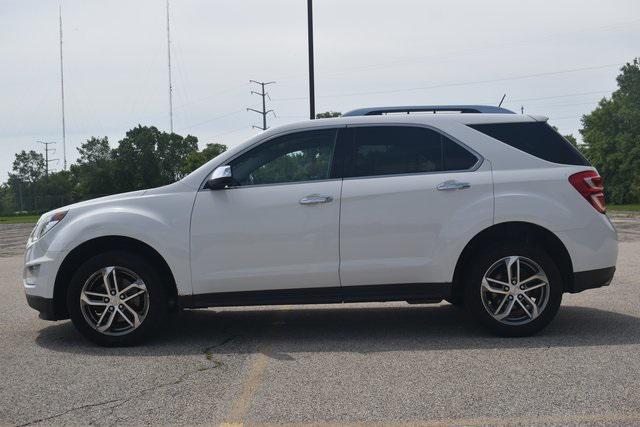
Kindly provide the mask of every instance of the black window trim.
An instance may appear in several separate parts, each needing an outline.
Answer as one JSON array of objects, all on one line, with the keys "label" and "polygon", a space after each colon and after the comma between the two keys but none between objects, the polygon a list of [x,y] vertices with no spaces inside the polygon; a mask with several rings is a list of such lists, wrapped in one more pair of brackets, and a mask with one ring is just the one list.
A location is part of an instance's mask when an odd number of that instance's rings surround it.
[{"label": "black window trim", "polygon": [[[484,162],[485,158],[478,152],[450,134],[434,126],[422,123],[390,122],[378,123],[380,122],[373,122],[369,123],[356,123],[337,125],[322,125],[291,129],[274,134],[264,139],[258,141],[242,150],[211,170],[201,184],[198,191],[211,191],[205,189],[204,186],[214,170],[218,167],[229,165],[232,161],[259,146],[275,139],[286,135],[308,131],[334,129],[336,132],[334,154],[333,152],[332,164],[336,164],[336,155],[345,155],[345,150],[338,147],[338,144],[341,139],[341,133],[348,129],[360,127],[380,127],[399,126],[424,128],[432,130],[464,148],[477,158],[477,162],[471,167],[467,169],[444,171],[422,172],[351,177],[344,177],[344,171],[349,160],[345,157],[341,159],[342,170],[338,172],[336,176],[321,180],[287,182],[281,183],[259,184],[244,186],[236,186],[228,187],[229,190],[236,190],[244,188],[253,188],[282,185],[292,185],[304,183],[325,182],[344,180],[348,180],[381,178],[435,174],[473,172],[479,169]],[[332,167],[331,173],[333,176],[335,172]],[[353,140],[348,142],[352,146]]]},{"label": "black window trim", "polygon": [[[287,130],[271,135],[264,139],[259,140],[237,153],[214,168],[207,174],[205,179],[201,184],[198,191],[211,191],[203,188],[214,170],[220,167],[228,165],[239,157],[252,150],[277,138],[292,134],[309,131],[324,130],[335,130],[334,143],[334,147],[332,159],[332,166],[330,174],[333,174],[333,166],[336,160],[335,157],[338,152],[337,145],[341,129],[345,128],[347,125],[321,125]],[[236,190],[244,188],[253,188],[284,185],[291,185],[305,183],[325,182],[341,180],[341,176],[318,180],[312,180],[285,182],[279,183],[260,184],[240,186],[231,186],[225,189],[232,190]]]},{"label": "black window trim", "polygon": [[[473,172],[479,169],[484,162],[484,157],[476,151],[456,138],[440,129],[430,125],[419,123],[388,122],[390,123],[361,123],[347,124],[346,129],[362,127],[416,127],[429,129],[449,139],[468,151],[476,157],[477,161],[470,168],[466,169],[440,171],[422,172],[414,172],[398,174],[371,175],[351,177],[344,177],[344,169],[342,175],[342,179],[347,180],[383,178],[409,176],[441,174]],[[352,159],[345,159],[345,164],[351,167]],[[349,142],[353,148],[354,141],[353,139]]]}]

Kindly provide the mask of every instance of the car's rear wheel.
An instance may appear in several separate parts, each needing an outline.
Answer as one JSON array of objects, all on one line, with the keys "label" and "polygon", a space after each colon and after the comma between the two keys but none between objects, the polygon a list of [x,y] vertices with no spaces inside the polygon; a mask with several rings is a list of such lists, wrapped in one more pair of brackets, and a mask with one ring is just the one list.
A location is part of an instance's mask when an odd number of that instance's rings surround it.
[{"label": "car's rear wheel", "polygon": [[525,336],[533,334],[545,327],[555,316],[561,303],[563,288],[562,278],[555,263],[541,248],[522,246],[505,246],[483,253],[477,253],[466,276],[466,288],[465,303],[471,313],[494,333],[505,336]]},{"label": "car's rear wheel", "polygon": [[138,254],[117,251],[113,251],[94,256],[82,264],[73,276],[67,294],[67,304],[72,322],[85,337],[99,345],[108,346],[122,346],[136,344],[151,334],[165,317],[167,306],[166,287],[150,263]]}]

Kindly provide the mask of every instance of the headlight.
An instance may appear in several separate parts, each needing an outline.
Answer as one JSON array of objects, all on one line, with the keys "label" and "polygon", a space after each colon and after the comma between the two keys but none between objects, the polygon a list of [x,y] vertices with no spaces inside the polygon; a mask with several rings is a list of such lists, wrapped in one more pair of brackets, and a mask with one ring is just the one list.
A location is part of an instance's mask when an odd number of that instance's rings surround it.
[{"label": "headlight", "polygon": [[67,210],[63,211],[60,211],[44,215],[41,217],[28,238],[27,247],[31,245],[37,241],[56,225],[61,221],[62,221],[69,211]]}]

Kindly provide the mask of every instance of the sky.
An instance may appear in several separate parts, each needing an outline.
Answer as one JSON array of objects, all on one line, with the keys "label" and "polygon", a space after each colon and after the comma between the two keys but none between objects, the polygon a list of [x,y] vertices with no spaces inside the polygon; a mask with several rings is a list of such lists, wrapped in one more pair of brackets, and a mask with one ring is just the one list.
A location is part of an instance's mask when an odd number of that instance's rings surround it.
[{"label": "sky", "polygon": [[[474,0],[314,0],[316,111],[342,111],[368,106],[419,104],[497,104],[505,93],[503,106],[518,112],[548,116],[561,133],[578,135],[581,117],[614,91],[620,66],[640,55],[640,0],[556,0],[552,1]],[[114,147],[127,130],[140,124],[169,130],[166,0],[0,0],[0,182],[5,181],[16,152],[23,150],[44,151],[39,141],[57,141],[52,170],[62,169],[62,141],[58,12],[62,8],[67,156],[69,164],[77,158],[77,147],[92,136],[107,136]],[[261,124],[261,117],[245,108],[260,108],[260,97],[251,94],[249,79],[278,82],[269,86],[268,108],[276,111],[267,121],[270,127],[306,119],[309,113],[306,0],[170,0],[171,57],[175,133],[197,135],[201,147],[212,142],[233,146],[260,132],[250,126]]]}]

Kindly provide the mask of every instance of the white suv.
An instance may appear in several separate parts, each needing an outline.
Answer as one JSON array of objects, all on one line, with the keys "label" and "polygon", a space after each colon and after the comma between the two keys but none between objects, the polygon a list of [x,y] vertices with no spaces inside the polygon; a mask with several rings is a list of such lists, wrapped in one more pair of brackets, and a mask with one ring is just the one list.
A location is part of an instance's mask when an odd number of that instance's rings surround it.
[{"label": "white suv", "polygon": [[482,106],[373,107],[354,111],[340,118],[309,121],[271,129],[210,161],[180,181],[168,186],[95,199],[58,209],[42,216],[30,237],[25,258],[24,283],[28,303],[50,321],[69,318],[88,339],[102,345],[127,345],[138,341],[157,327],[171,310],[217,306],[392,301],[433,304],[444,299],[469,311],[496,334],[518,336],[533,334],[549,323],[559,309],[563,292],[573,293],[610,284],[617,259],[617,233],[606,216],[602,179],[579,152],[549,126],[545,118],[514,114],[501,108]]}]

